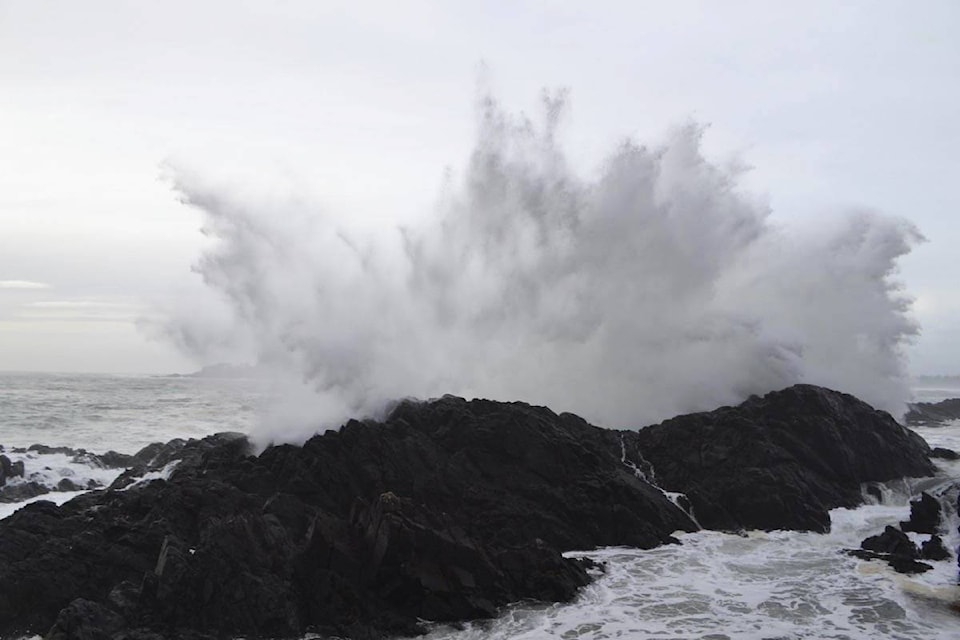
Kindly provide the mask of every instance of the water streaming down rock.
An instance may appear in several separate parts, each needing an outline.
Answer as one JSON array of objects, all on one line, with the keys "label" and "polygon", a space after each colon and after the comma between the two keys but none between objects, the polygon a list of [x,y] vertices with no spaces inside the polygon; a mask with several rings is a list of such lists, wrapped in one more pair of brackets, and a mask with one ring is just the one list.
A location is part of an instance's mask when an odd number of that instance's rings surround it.
[{"label": "water streaming down rock", "polygon": [[577,172],[562,149],[560,125],[566,98],[547,95],[541,121],[509,115],[490,97],[480,99],[477,142],[462,173],[449,179],[434,212],[404,226],[373,235],[352,230],[347,216],[311,205],[295,193],[286,198],[250,196],[253,186],[230,190],[187,171],[173,171],[174,186],[203,216],[206,232],[214,241],[195,267],[217,299],[225,301],[219,313],[195,313],[196,305],[171,317],[160,330],[193,356],[219,358],[230,346],[307,386],[309,392],[285,401],[283,414],[266,421],[255,435],[260,441],[302,442],[319,428],[338,425],[349,415],[381,415],[392,399],[453,393],[469,397],[519,398],[577,413],[605,427],[639,426],[691,411],[706,410],[801,381],[848,391],[897,416],[909,400],[900,348],[917,329],[908,314],[909,301],[893,278],[897,261],[920,237],[908,222],[863,212],[839,216],[812,230],[772,222],[770,208],[738,187],[740,167],[708,161],[701,150],[702,127],[680,126],[662,145],[649,147],[628,140],[613,150],[594,176]]}]

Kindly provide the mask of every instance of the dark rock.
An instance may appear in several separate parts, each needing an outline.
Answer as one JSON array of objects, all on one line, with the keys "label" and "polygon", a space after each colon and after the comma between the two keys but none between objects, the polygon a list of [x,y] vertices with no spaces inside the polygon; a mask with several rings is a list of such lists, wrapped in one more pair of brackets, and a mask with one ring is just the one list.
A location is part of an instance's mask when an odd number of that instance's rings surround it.
[{"label": "dark rock", "polygon": [[828,531],[830,508],[852,507],[862,503],[861,485],[866,482],[931,475],[935,472],[925,441],[889,416],[846,394],[808,385],[797,385],[784,390],[753,398],[736,407],[726,407],[710,412],[681,416],[626,436],[655,468],[657,482],[665,489],[686,494],[700,523],[709,529],[786,529]]},{"label": "dark rock", "polygon": [[4,486],[8,479],[18,477],[22,477],[24,474],[24,466],[22,461],[12,462],[6,455],[0,454],[0,487]]},{"label": "dark rock", "polygon": [[880,560],[888,563],[889,566],[899,573],[910,574],[922,573],[934,569],[931,565],[921,562],[909,557],[875,552],[862,549],[847,550],[849,555],[865,560]]},{"label": "dark rock", "polygon": [[560,551],[614,544],[651,547],[674,540],[673,531],[696,529],[691,519],[621,461],[620,435],[529,405],[446,398],[432,403],[401,403],[384,423],[350,421],[341,431],[314,437],[302,447],[278,446],[252,458],[247,440],[227,434],[196,441],[179,441],[143,452],[138,472],[161,469],[172,460],[180,460],[167,481],[132,485],[132,475],[105,491],[82,495],[58,509],[48,504],[30,505],[0,523],[0,635],[41,632],[78,596],[99,604],[127,619],[124,633],[135,634],[286,637],[302,635],[305,629],[357,638],[420,632],[420,619],[454,620],[493,615],[501,605],[524,599],[569,600],[589,579],[584,562],[563,558]]},{"label": "dark rock", "polygon": [[56,490],[61,492],[76,491],[82,490],[84,489],[68,478],[62,478],[57,485]]},{"label": "dark rock", "polygon": [[950,421],[960,419],[960,398],[954,398],[935,403],[915,403],[910,405],[904,419],[906,424],[912,426],[938,426]]},{"label": "dark rock", "polygon": [[[649,435],[600,429],[575,416],[528,405],[446,397],[433,402],[401,402],[384,422],[350,421],[340,430],[313,437],[301,447],[275,446],[254,457],[245,438],[232,433],[150,447],[138,453],[135,468],[105,490],[82,495],[58,508],[47,501],[30,504],[0,523],[0,638],[41,632],[50,628],[109,631],[122,619],[111,639],[301,636],[305,631],[362,639],[422,632],[422,619],[449,620],[490,616],[505,604],[523,600],[568,601],[590,578],[587,563],[562,557],[563,551],[614,545],[648,548],[677,541],[671,534],[697,526],[651,482],[656,472],[670,490],[685,482],[695,515],[715,525],[823,528],[822,513],[836,502],[859,499],[859,482],[922,474],[931,468],[922,448],[903,428],[849,396],[803,387],[746,402],[735,417],[704,414],[677,419],[675,435],[655,426]],[[180,460],[165,482],[134,483],[136,473],[163,469]]]},{"label": "dark rock", "polygon": [[960,453],[950,449],[942,447],[936,447],[931,450],[930,457],[935,458],[949,460],[955,460],[960,459]]},{"label": "dark rock", "polygon": [[861,548],[870,551],[887,554],[903,556],[909,558],[916,559],[920,557],[920,553],[916,546],[905,533],[891,526],[886,526],[882,534],[866,538],[861,544]]},{"label": "dark rock", "polygon": [[885,559],[893,569],[899,573],[908,574],[914,574],[921,573],[934,569],[931,565],[904,556],[892,555]]},{"label": "dark rock", "polygon": [[923,491],[920,498],[910,502],[910,516],[908,521],[904,521],[899,524],[902,531],[910,531],[920,533],[933,534],[937,532],[940,523],[941,515],[941,508],[938,500]]},{"label": "dark rock", "polygon": [[8,484],[0,488],[0,503],[8,503],[21,502],[50,492],[49,488],[39,483],[32,481],[14,484]]},{"label": "dark rock", "polygon": [[6,483],[6,479],[10,474],[11,461],[6,455],[0,454],[0,488]]},{"label": "dark rock", "polygon": [[26,448],[26,452],[32,452],[43,455],[61,454],[65,455],[74,456],[83,453],[87,453],[82,449],[75,449],[63,446],[56,447],[40,444],[33,444]]},{"label": "dark rock", "polygon": [[[922,557],[928,559],[935,559],[921,554],[921,552],[905,533],[891,526],[887,526],[881,534],[866,538],[861,544],[861,549],[848,551],[852,556],[867,560],[878,559],[887,562],[896,572],[908,574],[920,573],[933,569],[931,565],[918,561]],[[931,553],[935,552],[931,546]]]},{"label": "dark rock", "polygon": [[111,636],[122,628],[124,624],[123,618],[103,605],[81,598],[77,598],[60,611],[52,627],[45,636],[45,640],[110,640]]},{"label": "dark rock", "polygon": [[137,452],[133,457],[140,465],[148,465],[154,462],[162,453],[167,452],[167,457],[170,457],[171,453],[182,448],[186,441],[179,439],[175,439],[165,443],[157,442],[147,445]]},{"label": "dark rock", "polygon": [[96,456],[100,466],[111,469],[126,468],[133,466],[137,463],[137,459],[133,456],[116,452],[111,450],[103,454]]},{"label": "dark rock", "polygon": [[212,454],[229,457],[246,455],[253,450],[243,434],[232,432],[223,432],[201,439],[175,439],[164,444],[156,443],[148,445],[132,456],[133,465],[118,476],[111,485],[110,489],[119,489],[128,487],[148,472],[157,472],[174,463],[185,463],[189,466],[199,463],[207,456]]},{"label": "dark rock", "polygon": [[952,556],[945,546],[941,538],[936,535],[932,535],[930,539],[922,543],[921,550],[921,557],[925,559],[937,561],[946,560]]},{"label": "dark rock", "polygon": [[883,494],[881,488],[874,483],[865,483],[865,489],[866,493],[873,497],[877,502],[877,504],[883,504]]}]

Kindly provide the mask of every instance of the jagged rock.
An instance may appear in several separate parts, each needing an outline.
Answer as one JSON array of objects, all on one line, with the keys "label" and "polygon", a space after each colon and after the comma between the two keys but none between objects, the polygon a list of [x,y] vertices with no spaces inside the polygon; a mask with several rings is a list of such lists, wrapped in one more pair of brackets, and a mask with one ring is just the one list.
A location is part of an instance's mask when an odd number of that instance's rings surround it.
[{"label": "jagged rock", "polygon": [[232,456],[249,453],[250,446],[244,435],[236,432],[223,432],[201,439],[174,439],[164,444],[156,443],[148,445],[132,456],[132,466],[118,476],[111,485],[110,489],[120,489],[128,487],[146,473],[160,471],[170,464],[176,462],[190,465],[196,463],[216,450],[219,455]]},{"label": "jagged rock", "polygon": [[886,526],[882,534],[866,538],[861,544],[861,549],[849,551],[850,555],[866,560],[877,559],[887,562],[896,572],[908,574],[920,573],[933,569],[931,565],[918,561],[921,557],[921,552],[905,533],[891,526]]},{"label": "jagged rock", "polygon": [[926,403],[922,402],[911,404],[905,416],[905,424],[912,426],[938,426],[950,421],[960,419],[960,398],[953,398],[934,403]]},{"label": "jagged rock", "polygon": [[875,552],[862,549],[847,550],[849,555],[865,560],[880,560],[885,562],[892,568],[899,573],[912,574],[922,573],[934,569],[931,565],[906,556]]},{"label": "jagged rock", "polygon": [[934,569],[931,565],[907,557],[896,555],[891,555],[885,559],[893,569],[899,573],[910,574],[922,573]]},{"label": "jagged rock", "polygon": [[24,473],[24,465],[22,461],[12,462],[6,455],[0,454],[0,488],[2,488],[6,483],[8,479],[18,477],[23,477]]},{"label": "jagged rock", "polygon": [[58,483],[56,487],[57,491],[65,492],[69,492],[83,490],[83,487],[78,485],[69,478],[62,478]]},{"label": "jagged rock", "polygon": [[910,502],[910,516],[908,520],[900,523],[901,531],[910,531],[920,533],[933,534],[937,532],[941,517],[941,508],[938,500],[923,491],[920,498]]},{"label": "jagged rock", "polygon": [[[42,633],[59,619],[60,628],[111,629],[118,615],[124,621],[111,640],[224,637],[297,637],[307,630],[361,640],[421,632],[421,618],[452,620],[493,614],[501,605],[525,599],[568,601],[589,578],[583,563],[562,557],[562,551],[620,544],[644,548],[675,542],[672,532],[697,528],[692,519],[646,479],[674,477],[658,450],[674,438],[661,434],[649,441],[634,433],[599,429],[577,417],[523,404],[443,398],[432,402],[401,402],[383,422],[351,421],[340,430],[313,437],[301,447],[275,446],[254,457],[245,439],[232,433],[148,448],[138,454],[138,471],[169,469],[170,461],[181,460],[166,481],[133,484],[131,474],[102,491],[84,494],[59,508],[48,502],[31,503],[0,523],[0,637]],[[907,434],[848,395],[802,388],[744,403],[739,419],[716,426],[716,441],[701,433],[688,474],[730,483],[703,460],[722,460],[745,477],[739,504],[695,486],[690,502],[700,517],[726,513],[740,527],[752,522],[744,515],[780,502],[763,523],[800,529],[860,478],[880,480],[933,468]],[[690,435],[683,424],[714,425],[703,414],[679,420],[678,436]],[[811,495],[819,501],[814,509],[802,510]],[[801,482],[793,492],[784,484],[793,478]],[[686,445],[680,445],[679,460],[688,460]]]},{"label": "jagged rock", "polygon": [[100,466],[111,469],[128,468],[132,466],[136,463],[135,457],[130,455],[116,452],[111,450],[103,454],[97,455],[96,458]]},{"label": "jagged rock", "polygon": [[0,503],[10,503],[21,502],[50,492],[49,488],[39,483],[32,481],[13,484],[7,484],[0,488]]},{"label": "jagged rock", "polygon": [[628,436],[654,468],[657,482],[665,489],[686,494],[701,525],[717,529],[786,529],[828,531],[830,508],[853,507],[862,503],[861,483],[911,476],[929,476],[935,472],[925,441],[889,416],[846,394],[808,385],[799,385],[751,399],[736,407],[726,407],[710,412],[677,417]]},{"label": "jagged rock", "polygon": [[171,459],[181,450],[186,441],[182,439],[175,439],[165,443],[157,442],[147,445],[137,452],[133,457],[140,464],[145,466],[150,464],[162,454]]},{"label": "jagged rock", "polygon": [[81,598],[77,598],[66,607],[60,611],[54,624],[45,636],[45,640],[107,640],[124,626],[123,618],[103,605]]},{"label": "jagged rock", "polygon": [[920,553],[916,546],[905,533],[893,527],[888,525],[881,534],[866,538],[861,544],[861,548],[870,551],[887,554],[903,556],[908,558],[915,559],[920,558]]},{"label": "jagged rock", "polygon": [[930,457],[935,458],[954,461],[955,460],[960,459],[960,453],[950,449],[942,447],[936,447],[931,450]]},{"label": "jagged rock", "polygon": [[34,444],[27,447],[25,451],[45,455],[60,454],[74,456],[80,453],[86,453],[85,450],[79,449],[74,449],[69,447],[61,446],[56,447],[40,444]]},{"label": "jagged rock", "polygon": [[39,455],[50,455],[59,454],[69,456],[74,462],[112,469],[129,467],[136,462],[133,456],[112,451],[101,454],[92,453],[82,448],[76,449],[64,446],[51,446],[40,444],[34,444],[24,448],[15,448],[14,452],[25,453],[31,453]]},{"label": "jagged rock", "polygon": [[534,541],[520,547],[510,547],[497,551],[491,556],[483,544],[471,537],[463,527],[443,514],[438,514],[408,499],[386,492],[370,508],[361,508],[355,517],[370,551],[368,563],[362,567],[362,577],[387,601],[399,600],[405,607],[418,607],[418,617],[429,620],[450,621],[494,616],[498,607],[490,595],[500,592],[526,592],[530,598],[546,601],[569,601],[589,579],[583,567],[563,560],[552,548]]},{"label": "jagged rock", "polygon": [[[522,599],[569,600],[589,578],[582,563],[563,558],[560,551],[614,544],[652,547],[671,540],[675,529],[694,530],[691,519],[621,461],[620,435],[591,426],[580,419],[525,405],[446,398],[428,403],[401,403],[384,423],[352,421],[341,430],[314,437],[302,447],[278,446],[252,458],[247,440],[228,434],[153,449],[140,471],[161,468],[177,454],[181,459],[167,481],[136,484],[117,482],[107,490],[81,496],[58,509],[47,503],[29,505],[0,524],[0,634],[41,632],[78,596],[123,614],[131,634],[291,637],[310,629],[359,639],[420,632],[420,617],[451,620],[493,615],[499,606]],[[139,585],[136,599],[130,593],[130,584]]]},{"label": "jagged rock", "polygon": [[936,535],[932,535],[930,539],[922,543],[921,550],[921,557],[925,559],[937,561],[948,559],[952,556],[945,546],[941,538]]}]

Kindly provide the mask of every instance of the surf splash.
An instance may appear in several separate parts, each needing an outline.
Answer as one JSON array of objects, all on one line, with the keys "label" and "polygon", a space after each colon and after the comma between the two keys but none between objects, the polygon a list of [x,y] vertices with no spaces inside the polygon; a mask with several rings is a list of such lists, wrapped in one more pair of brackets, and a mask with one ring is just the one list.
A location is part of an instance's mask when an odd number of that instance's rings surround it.
[{"label": "surf splash", "polygon": [[448,178],[434,210],[417,224],[378,234],[355,232],[330,212],[296,198],[254,198],[213,186],[195,173],[173,170],[173,183],[182,200],[203,213],[204,231],[213,241],[194,267],[221,303],[216,318],[193,312],[171,314],[163,334],[201,361],[232,347],[275,371],[292,373],[298,381],[298,399],[267,419],[256,438],[294,442],[350,416],[377,414],[393,399],[454,394],[529,401],[576,413],[607,427],[639,427],[680,413],[710,409],[801,381],[850,392],[878,407],[900,415],[909,396],[902,347],[919,330],[909,314],[910,301],[895,278],[897,260],[922,238],[908,221],[854,211],[817,229],[783,228],[771,222],[768,204],[738,188],[743,168],[710,162],[702,152],[703,128],[693,123],[673,131],[662,145],[649,148],[629,139],[613,150],[594,176],[574,171],[559,142],[566,95],[545,95],[542,117],[535,121],[505,112],[491,96],[479,99],[477,142],[461,175]]}]

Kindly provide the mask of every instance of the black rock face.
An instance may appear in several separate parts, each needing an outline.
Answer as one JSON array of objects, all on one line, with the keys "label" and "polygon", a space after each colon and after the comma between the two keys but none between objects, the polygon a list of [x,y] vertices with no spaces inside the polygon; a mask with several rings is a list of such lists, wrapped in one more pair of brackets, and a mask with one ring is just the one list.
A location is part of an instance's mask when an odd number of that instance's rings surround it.
[{"label": "black rock face", "polygon": [[935,458],[953,461],[954,460],[960,459],[960,454],[953,450],[942,447],[936,447],[931,450],[930,458]]},{"label": "black rock face", "polygon": [[900,523],[900,529],[905,532],[909,531],[918,533],[935,534],[938,530],[941,518],[941,507],[939,501],[923,491],[920,498],[910,502],[910,516],[908,520]]},{"label": "black rock face", "polygon": [[829,529],[829,509],[839,507],[851,507],[862,503],[861,483],[933,475],[935,468],[929,459],[930,450],[924,440],[898,423],[890,416],[846,394],[808,385],[799,385],[753,398],[736,407],[724,407],[711,412],[677,417],[629,436],[656,470],[656,482],[665,489],[686,494],[702,527],[718,529],[787,529],[825,531]]},{"label": "black rock face", "polygon": [[916,559],[920,557],[920,551],[907,535],[900,530],[892,526],[886,526],[884,530],[881,534],[866,538],[861,544],[862,549],[879,553],[889,554],[903,556],[910,559]]},{"label": "black rock face", "polygon": [[110,490],[88,493],[58,508],[47,502],[33,503],[0,524],[0,636],[51,631],[51,637],[112,637],[121,630],[129,637],[180,637],[193,633],[221,636],[297,637],[309,629],[361,639],[418,632],[420,619],[453,620],[491,616],[505,603],[528,599],[566,601],[589,581],[584,564],[561,557],[560,551],[615,544],[649,547],[673,541],[672,532],[696,528],[687,516],[623,462],[619,433],[596,428],[579,419],[526,405],[444,398],[432,403],[402,403],[384,423],[350,421],[342,430],[314,437],[302,447],[277,446],[253,458],[244,439],[224,434],[149,451],[154,470],[176,455],[181,459],[168,481],[134,484],[131,476],[121,476]]},{"label": "black rock face", "polygon": [[937,535],[932,535],[929,540],[923,542],[921,548],[921,558],[937,561],[948,560],[952,556],[944,544],[941,538]]},{"label": "black rock face", "polygon": [[527,405],[447,397],[433,402],[402,402],[383,423],[351,421],[339,431],[315,436],[301,447],[275,446],[253,457],[244,438],[232,433],[153,446],[132,457],[137,472],[160,469],[179,459],[168,480],[137,483],[134,472],[122,475],[109,489],[84,494],[59,508],[48,502],[34,502],[0,523],[0,637],[49,632],[52,638],[107,638],[300,637],[307,630],[359,639],[418,633],[421,619],[451,621],[494,615],[501,605],[525,599],[566,602],[589,580],[585,564],[561,556],[562,551],[617,545],[647,548],[676,541],[673,532],[695,530],[695,523],[648,480],[655,474],[665,488],[685,492],[704,526],[825,529],[826,508],[860,503],[859,482],[932,472],[925,444],[883,414],[846,395],[812,387],[796,387],[732,408],[678,418],[639,433],[599,429],[574,416]]},{"label": "black rock face", "polygon": [[906,424],[913,426],[936,426],[954,420],[960,419],[960,398],[952,398],[935,403],[915,403],[911,405],[905,417]]},{"label": "black rock face", "polygon": [[22,477],[24,474],[24,467],[22,461],[12,462],[6,455],[0,454],[0,487],[3,487],[9,478]]},{"label": "black rock face", "polygon": [[918,548],[902,530],[887,525],[882,533],[867,538],[861,542],[861,549],[848,551],[851,555],[866,560],[881,560],[887,562],[896,572],[908,574],[923,573],[934,568],[919,559],[938,561],[949,559],[951,555],[938,535],[932,535]]}]

